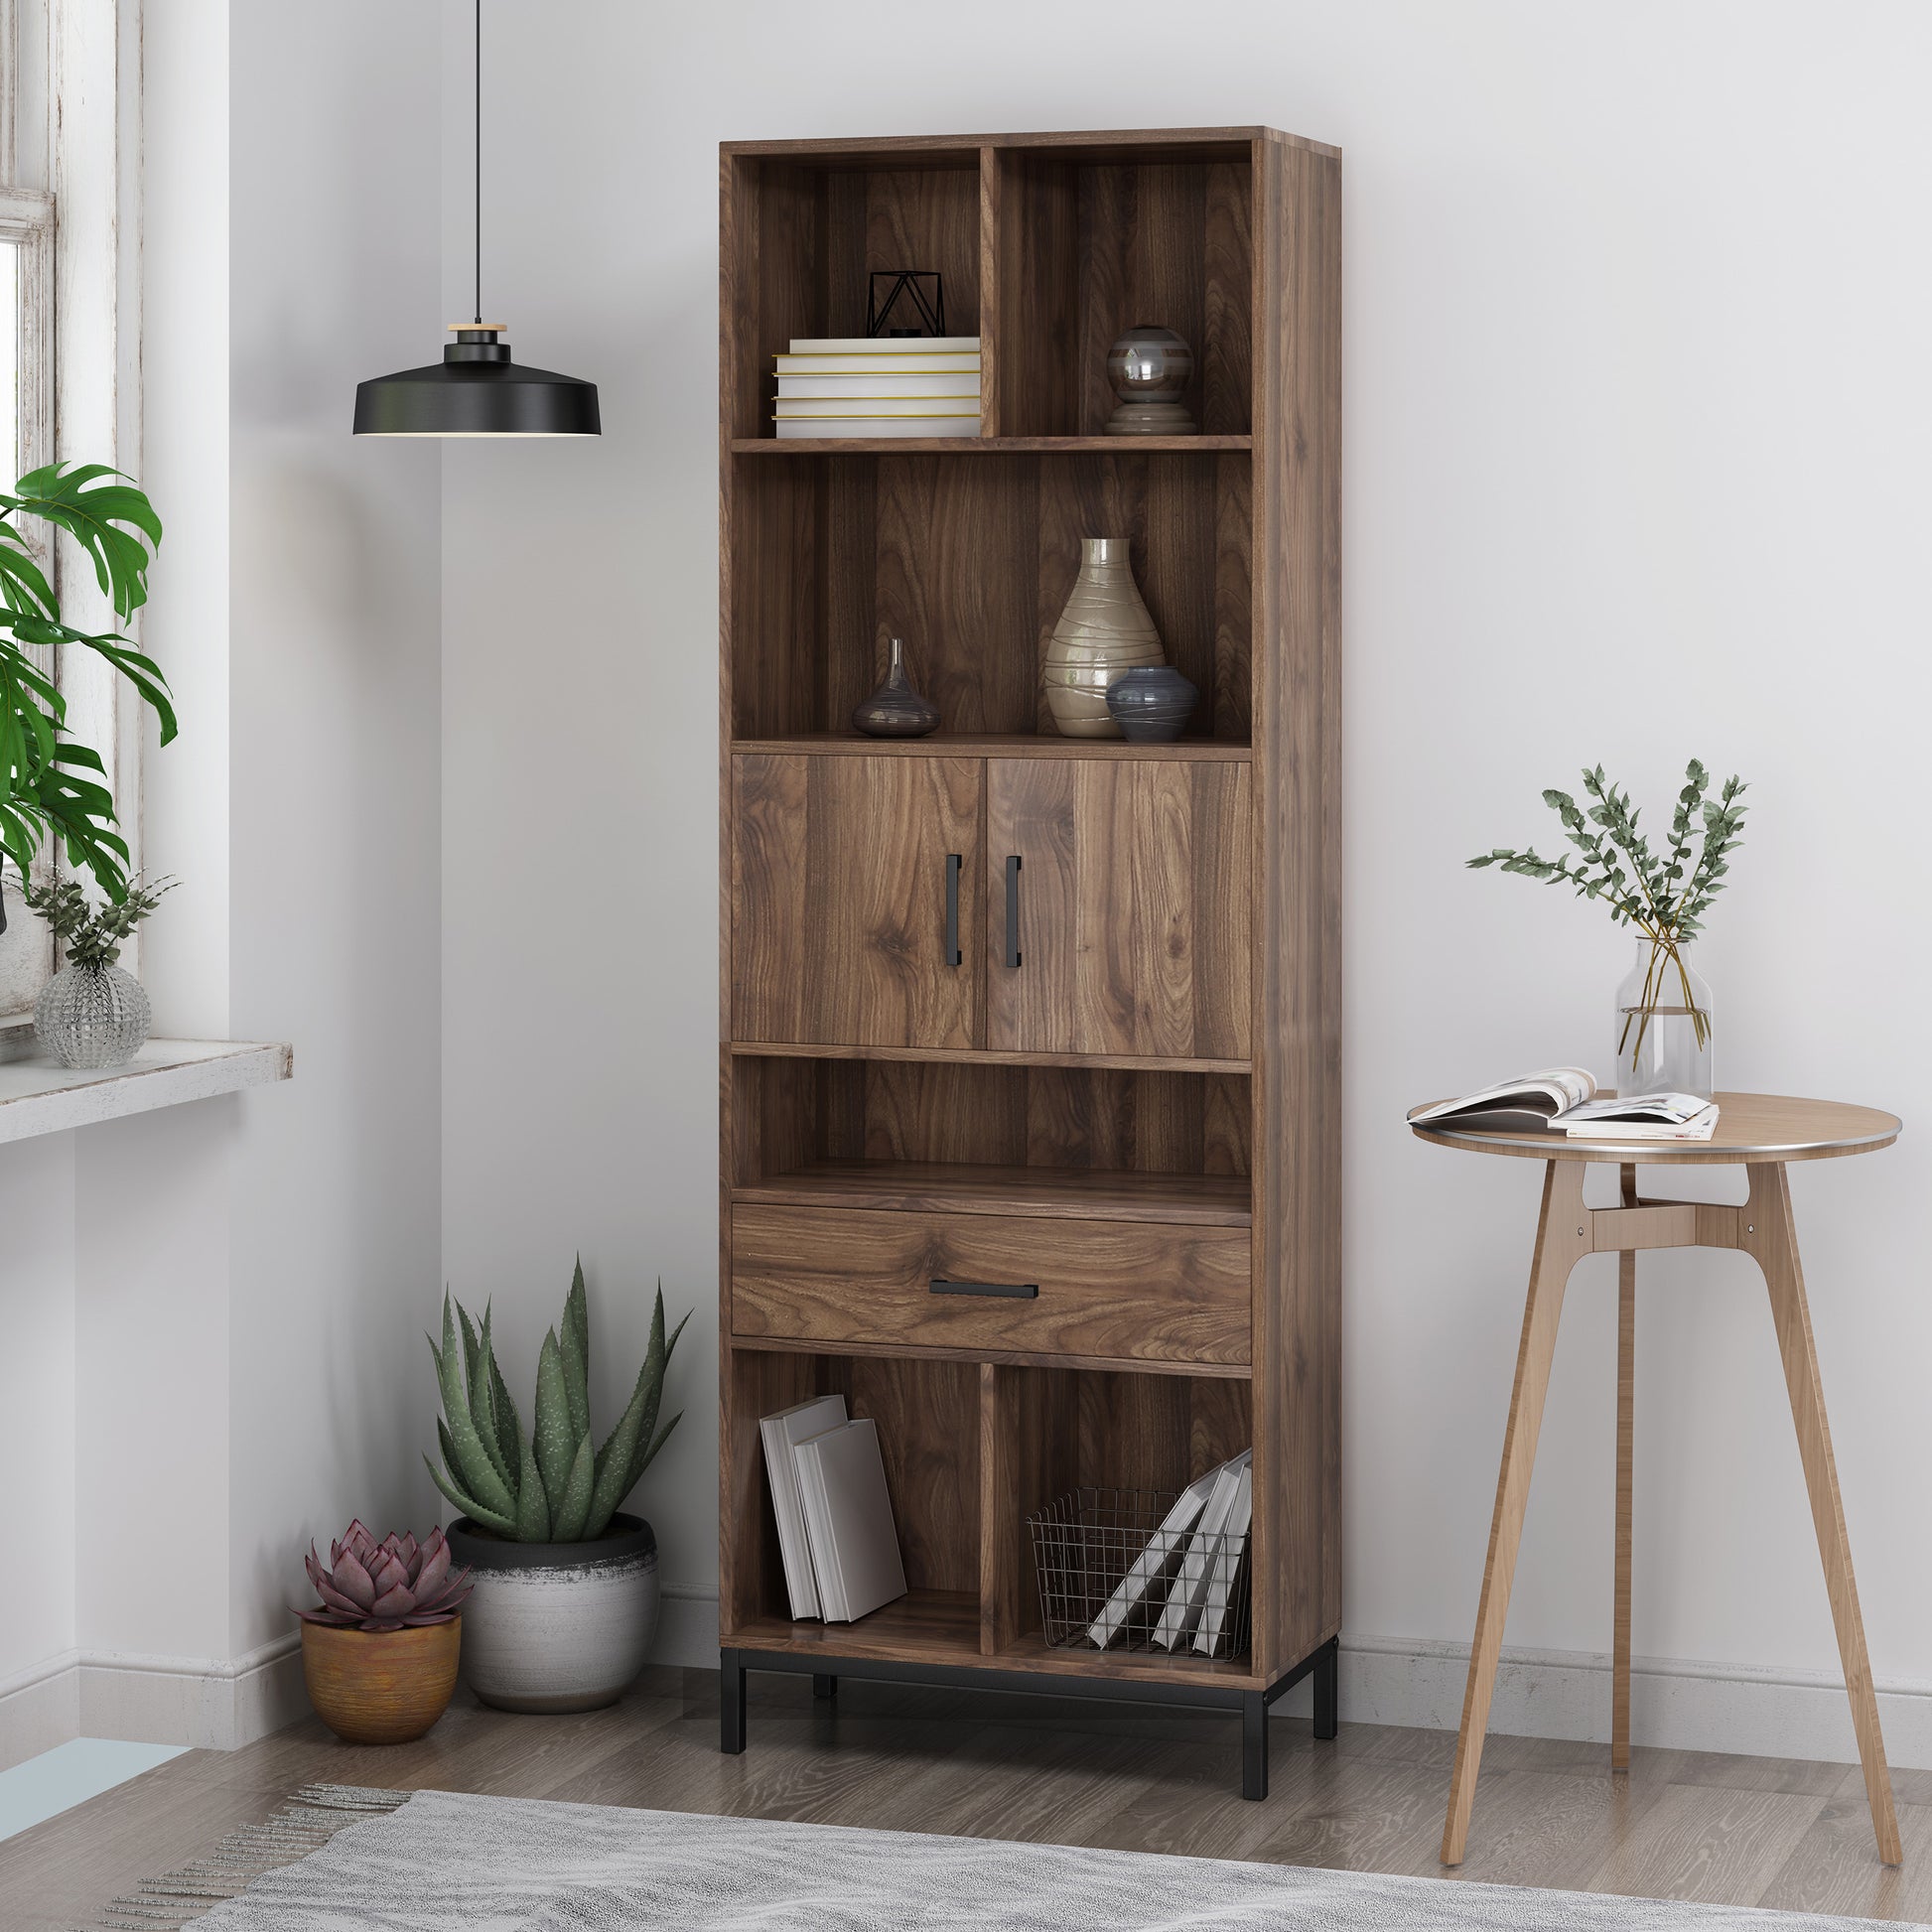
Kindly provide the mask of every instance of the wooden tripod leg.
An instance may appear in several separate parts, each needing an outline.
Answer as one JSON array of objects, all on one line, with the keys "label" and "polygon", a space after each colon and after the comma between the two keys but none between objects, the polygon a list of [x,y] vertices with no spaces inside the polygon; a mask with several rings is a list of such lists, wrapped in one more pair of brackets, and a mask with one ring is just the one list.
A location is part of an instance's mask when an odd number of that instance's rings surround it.
[{"label": "wooden tripod leg", "polygon": [[1741,1216],[1740,1245],[1756,1259],[1765,1276],[1863,1766],[1863,1779],[1881,1863],[1893,1866],[1903,1860],[1828,1425],[1813,1331],[1801,1272],[1786,1170],[1782,1163],[1749,1167],[1749,1197]]},{"label": "wooden tripod leg", "polygon": [[[1612,1770],[1628,1770],[1630,1753],[1630,1626],[1634,1415],[1636,1254],[1628,1249],[1618,1256],[1617,1416],[1615,1490],[1611,1754]],[[1628,1164],[1621,1166],[1620,1199],[1625,1208],[1637,1205],[1636,1168]]]},{"label": "wooden tripod leg", "polygon": [[1454,1866],[1462,1862],[1512,1581],[1527,1502],[1565,1287],[1577,1259],[1589,1250],[1588,1215],[1583,1201],[1583,1162],[1553,1161],[1547,1164],[1543,1200],[1503,1450],[1441,1855],[1443,1863]]}]

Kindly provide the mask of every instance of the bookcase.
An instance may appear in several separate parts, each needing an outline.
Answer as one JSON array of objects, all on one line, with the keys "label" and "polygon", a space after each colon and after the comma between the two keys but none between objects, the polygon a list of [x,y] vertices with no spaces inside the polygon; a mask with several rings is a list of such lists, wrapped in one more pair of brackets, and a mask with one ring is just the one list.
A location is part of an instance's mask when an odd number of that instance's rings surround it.
[{"label": "bookcase", "polygon": [[[1340,1602],[1339,154],[1266,128],[725,144],[721,152],[721,1629],[724,1749],[744,1749],[746,1670],[807,1672],[826,1696],[843,1674],[1209,1705],[1241,1714],[1245,1795],[1267,1792],[1267,1705],[1312,1673],[1317,1736],[1334,1734]],[[1253,1445],[1252,1654],[1234,1658],[1048,1647],[1026,1520],[1078,1485],[1173,1490]],[[863,336],[871,270],[940,270],[950,333],[981,337],[982,436],[948,440],[775,440],[771,357],[795,337]],[[851,1625],[791,1621],[758,1434],[761,1415],[830,1392],[878,1423],[910,1594]],[[1040,661],[1077,572],[1082,536],[1123,536],[1168,656],[1202,692],[1186,737],[1167,746],[1058,738],[1041,697]],[[1190,437],[1108,437],[1107,347],[1133,323],[1173,327],[1194,346]],[[893,634],[943,725],[919,741],[859,738],[847,715],[880,681]],[[1020,935],[1008,932],[1010,859],[1024,859]],[[957,1283],[1024,1285],[1032,1294],[950,1295]]]}]

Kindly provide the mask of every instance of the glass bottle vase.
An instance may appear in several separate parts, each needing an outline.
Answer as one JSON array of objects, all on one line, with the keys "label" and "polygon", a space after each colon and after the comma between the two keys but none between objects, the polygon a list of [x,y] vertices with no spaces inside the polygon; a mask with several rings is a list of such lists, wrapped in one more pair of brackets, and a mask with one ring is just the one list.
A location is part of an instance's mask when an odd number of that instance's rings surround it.
[{"label": "glass bottle vase", "polygon": [[1616,1089],[1623,1095],[1672,1090],[1711,1099],[1715,1091],[1711,989],[1681,948],[1643,936],[1638,939],[1635,963],[1617,989],[1615,1004]]}]

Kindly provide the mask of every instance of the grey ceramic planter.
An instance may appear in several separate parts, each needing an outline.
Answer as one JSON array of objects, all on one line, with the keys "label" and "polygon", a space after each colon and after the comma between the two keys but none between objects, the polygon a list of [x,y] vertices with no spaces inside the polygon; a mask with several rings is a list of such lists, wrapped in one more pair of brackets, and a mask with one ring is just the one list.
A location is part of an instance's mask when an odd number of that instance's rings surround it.
[{"label": "grey ceramic planter", "polygon": [[614,1704],[642,1668],[654,1637],[660,1607],[657,1551],[652,1529],[644,1520],[619,1512],[610,1533],[594,1542],[544,1545],[508,1542],[481,1532],[468,1518],[460,1518],[447,1531],[454,1563],[472,1568],[476,1587],[464,1611],[462,1675],[483,1704],[521,1713],[568,1713]]}]

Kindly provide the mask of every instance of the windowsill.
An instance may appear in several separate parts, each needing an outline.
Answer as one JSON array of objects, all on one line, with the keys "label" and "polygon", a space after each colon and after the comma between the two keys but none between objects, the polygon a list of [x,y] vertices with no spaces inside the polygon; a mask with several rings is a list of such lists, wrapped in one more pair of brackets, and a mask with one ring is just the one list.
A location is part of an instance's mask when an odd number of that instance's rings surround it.
[{"label": "windowsill", "polygon": [[10,1143],[291,1078],[292,1046],[285,1042],[200,1041],[150,1038],[131,1061],[117,1067],[69,1070],[43,1054],[0,1063],[0,1143]]}]

